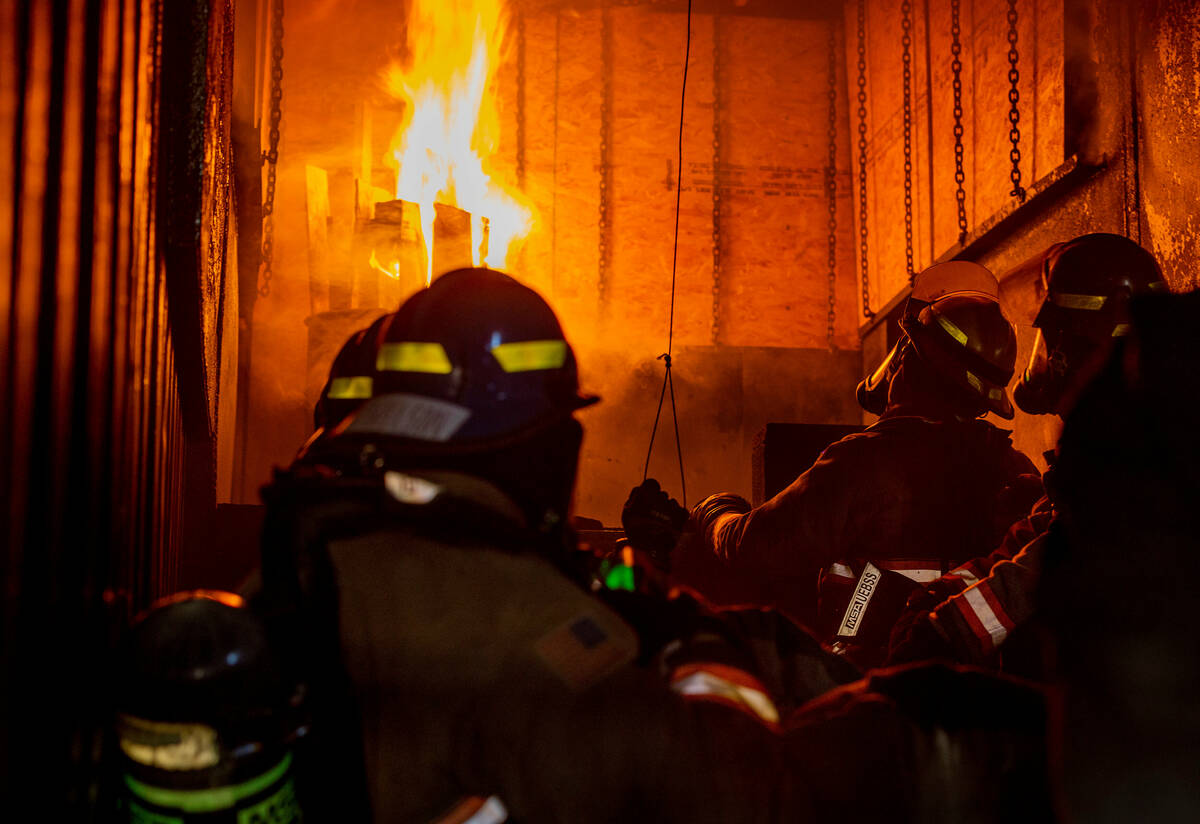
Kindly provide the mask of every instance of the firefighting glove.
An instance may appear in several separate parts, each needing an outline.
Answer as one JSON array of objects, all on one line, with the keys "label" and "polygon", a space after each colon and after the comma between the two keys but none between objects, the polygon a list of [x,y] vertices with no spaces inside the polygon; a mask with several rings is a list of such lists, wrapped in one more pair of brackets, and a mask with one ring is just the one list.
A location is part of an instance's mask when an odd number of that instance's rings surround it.
[{"label": "firefighting glove", "polygon": [[688,511],[661,489],[657,480],[650,478],[633,489],[623,507],[621,519],[627,538],[634,547],[648,555],[656,565],[663,569],[669,569],[669,558],[688,522]]},{"label": "firefighting glove", "polygon": [[889,644],[889,652],[886,664],[889,666],[929,660],[954,660],[953,649],[948,640],[931,617],[930,612],[916,613],[912,619],[897,625],[892,634]]}]

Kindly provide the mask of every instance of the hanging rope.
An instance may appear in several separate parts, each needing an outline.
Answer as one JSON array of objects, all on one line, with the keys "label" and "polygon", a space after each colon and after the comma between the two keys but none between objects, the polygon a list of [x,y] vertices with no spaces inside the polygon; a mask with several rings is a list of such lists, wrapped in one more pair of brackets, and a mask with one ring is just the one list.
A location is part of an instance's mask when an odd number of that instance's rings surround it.
[{"label": "hanging rope", "polygon": [[915,279],[913,229],[913,171],[912,148],[912,57],[911,53],[912,7],[911,0],[904,0],[902,4],[903,123],[905,240],[906,270],[909,282],[911,287]]},{"label": "hanging rope", "polygon": [[866,0],[857,0],[857,52],[858,152],[859,217],[860,260],[863,316],[870,321],[876,314],[870,309],[869,287],[867,169],[866,46]]},{"label": "hanging rope", "polygon": [[687,507],[686,483],[672,373],[673,328],[680,214],[684,123],[687,79],[690,56],[692,1],[688,0],[686,20],[685,58],[681,94],[677,165],[679,172],[676,177],[676,195],[668,342],[667,352],[659,356],[665,366],[664,380],[650,438],[644,470],[643,483],[648,476],[649,464],[665,397],[669,390],[681,481],[681,505]]},{"label": "hanging rope", "polygon": [[1016,7],[1016,0],[1008,0],[1008,41],[1009,45],[1008,58],[1010,66],[1008,77],[1010,84],[1009,97],[1010,105],[1009,118],[1010,126],[1009,139],[1011,143],[1010,158],[1012,165],[1010,179],[1013,185],[1010,195],[1022,202],[1026,199],[1026,191],[1021,184],[1022,178],[1020,167],[1021,156],[1019,123],[1020,119],[1018,104],[1020,98],[1018,85],[1019,81],[1019,53],[1017,48],[1018,40],[1018,13]]},{"label": "hanging rope", "polygon": [[968,232],[965,201],[966,195],[964,186],[965,180],[963,134],[962,80],[960,8],[961,0],[951,0],[951,46],[952,58],[951,67],[953,79],[953,97],[955,172],[957,212],[960,245],[965,245]]},{"label": "hanging rope", "polygon": [[837,71],[837,22],[831,22],[829,27],[827,81],[828,120],[827,126],[828,150],[825,178],[828,218],[827,224],[828,276],[827,344],[830,350],[835,349],[836,315],[837,234]]}]

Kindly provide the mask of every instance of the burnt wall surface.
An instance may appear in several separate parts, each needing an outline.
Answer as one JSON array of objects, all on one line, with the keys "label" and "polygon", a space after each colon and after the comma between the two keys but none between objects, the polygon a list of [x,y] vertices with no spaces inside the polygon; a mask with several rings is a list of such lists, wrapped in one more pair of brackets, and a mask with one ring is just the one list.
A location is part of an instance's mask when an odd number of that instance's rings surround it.
[{"label": "burnt wall surface", "polygon": [[[1192,205],[1200,187],[1195,114],[1200,108],[1200,83],[1197,79],[1197,25],[1194,2],[1131,3],[1120,0],[1066,0],[1061,11],[1061,55],[1062,157],[1057,168],[1051,168],[1052,154],[1040,164],[1026,201],[1001,203],[992,214],[976,213],[963,247],[952,238],[933,250],[933,260],[961,257],[982,262],[1002,279],[1002,304],[1018,331],[1018,376],[1028,360],[1035,335],[1031,325],[1038,302],[1033,274],[1019,265],[1052,244],[1089,232],[1111,232],[1128,236],[1157,255],[1172,291],[1195,289],[1198,234]],[[1018,410],[1014,423],[997,422],[1014,430],[1014,443],[1043,467],[1042,453],[1055,445],[1061,422],[1054,416],[1028,416]],[[875,366],[896,332],[879,323],[863,327],[864,369]],[[894,306],[907,292],[901,283],[894,293],[879,296]],[[893,173],[887,185],[899,193],[903,181]],[[964,55],[970,55],[971,44],[964,36]],[[997,97],[994,106],[1003,109],[1008,102]]]},{"label": "burnt wall surface", "polygon": [[[36,802],[38,818],[82,821],[96,815],[91,759],[107,710],[112,641],[134,612],[177,587],[190,536],[212,500],[219,394],[233,373],[222,369],[222,329],[236,280],[225,261],[236,234],[228,220],[230,196],[222,155],[229,148],[222,107],[229,93],[226,52],[230,5],[146,0],[0,3],[0,257],[0,447],[0,541],[4,590],[0,646],[0,707],[3,714],[0,765],[6,809],[21,818],[18,798]],[[46,706],[69,689],[70,700]]]},{"label": "burnt wall surface", "polygon": [[1141,242],[1159,256],[1173,290],[1193,289],[1200,285],[1200,218],[1194,205],[1200,202],[1200,171],[1196,170],[1200,153],[1200,131],[1197,127],[1197,117],[1200,112],[1200,7],[1186,0],[1137,3],[1134,19],[1135,30],[1137,113],[1139,215],[1142,229]]}]

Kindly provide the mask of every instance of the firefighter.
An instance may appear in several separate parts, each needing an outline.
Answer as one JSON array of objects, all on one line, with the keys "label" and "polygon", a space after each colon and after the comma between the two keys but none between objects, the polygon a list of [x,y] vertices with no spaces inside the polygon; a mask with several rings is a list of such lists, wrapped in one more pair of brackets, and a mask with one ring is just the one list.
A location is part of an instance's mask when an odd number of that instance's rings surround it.
[{"label": "firefighter", "polygon": [[355,333],[345,342],[333,360],[329,375],[314,410],[314,429],[320,431],[332,429],[373,395],[375,359],[379,343],[394,315],[386,313],[369,326]]},{"label": "firefighter", "polygon": [[[1151,253],[1119,234],[1093,233],[1054,245],[1025,264],[1038,272],[1037,288],[1044,298],[1033,323],[1038,332],[1028,367],[1014,391],[1014,398],[1025,413],[1040,415],[1064,415],[1110,355],[1113,348],[1130,330],[1130,301],[1137,296],[1167,291],[1160,268]],[[1033,617],[1036,589],[1048,529],[1054,518],[1053,498],[1057,480],[1053,465],[1046,475],[1046,493],[1029,516],[1014,525],[994,553],[964,564],[913,597],[906,614],[899,619],[892,641],[891,661],[897,662],[937,656],[972,664],[1000,666],[1030,677],[1040,676],[1040,646],[1030,637],[1027,643],[1014,646],[1009,637]],[[999,655],[1001,644],[1006,645],[1005,660]]]},{"label": "firefighter", "polygon": [[1200,443],[1193,417],[1200,399],[1200,335],[1197,330],[1200,293],[1181,295],[1150,295],[1134,300],[1130,315],[1132,328],[1065,418],[1056,465],[1056,520],[1050,530],[1036,601],[1040,621],[1052,643],[1053,676],[1058,688],[1053,706],[1057,722],[1059,801],[1067,822],[1149,821],[1180,822],[1200,820],[1200,798],[1195,781],[1200,723],[1195,708],[1200,682],[1200,608],[1196,588],[1200,559],[1196,549],[1200,526]]},{"label": "firefighter", "polygon": [[[912,308],[901,322],[904,338],[893,355],[884,412],[875,424],[828,447],[816,463],[776,497],[756,509],[734,494],[716,494],[699,503],[691,512],[694,539],[682,541],[677,553],[714,553],[732,572],[763,581],[764,605],[777,607],[800,622],[815,623],[818,636],[865,667],[883,662],[892,623],[916,584],[934,580],[962,562],[995,546],[1011,523],[1027,511],[1041,490],[1032,462],[1013,448],[1008,433],[979,418],[990,412],[1011,420],[1014,412],[1005,389],[1013,373],[1016,347],[1014,328],[1003,315],[994,294],[970,287],[942,292]],[[990,273],[973,263],[941,264],[976,271],[977,282],[996,284]],[[935,266],[922,275],[936,281],[941,274]],[[864,395],[875,398],[879,391],[872,386]]]},{"label": "firefighter", "polygon": [[237,594],[200,590],[180,593],[159,602],[137,621],[131,633],[119,688],[117,727],[123,819],[133,822],[240,821],[300,822],[301,816],[292,744],[303,728],[294,709],[296,697],[272,653],[263,624]]},{"label": "firefighter", "polygon": [[[267,488],[261,593],[257,598],[277,648],[308,690],[314,736],[328,735],[341,707],[354,707],[361,741],[329,739],[324,761],[333,786],[362,784],[374,821],[616,820],[756,821],[793,816],[795,784],[780,781],[780,718],[794,705],[847,679],[834,671],[806,674],[807,686],[789,683],[790,673],[758,667],[755,644],[687,599],[669,600],[641,582],[635,557],[599,572],[588,554],[575,549],[567,518],[583,430],[573,413],[598,399],[579,394],[575,358],[550,307],[536,293],[496,270],[470,269],[448,272],[398,310],[376,352],[372,397],[340,427],[315,441]],[[361,783],[347,773],[357,745],[366,760]],[[801,645],[804,639],[783,633],[775,643]]]}]

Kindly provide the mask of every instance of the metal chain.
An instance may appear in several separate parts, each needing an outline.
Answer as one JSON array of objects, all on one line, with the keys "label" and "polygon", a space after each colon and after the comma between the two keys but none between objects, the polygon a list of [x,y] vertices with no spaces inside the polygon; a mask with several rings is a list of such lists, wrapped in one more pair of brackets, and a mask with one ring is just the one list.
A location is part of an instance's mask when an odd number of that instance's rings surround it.
[{"label": "metal chain", "polygon": [[599,304],[603,313],[606,307],[611,252],[610,231],[610,205],[609,201],[612,86],[612,51],[613,39],[610,10],[606,2],[602,12],[601,39],[602,78],[599,169],[599,179],[598,274],[597,288]]},{"label": "metal chain", "polygon": [[858,152],[859,218],[860,262],[862,293],[862,309],[864,317],[869,320],[876,314],[870,309],[869,284],[867,171],[866,44],[866,0],[857,0],[857,52]]},{"label": "metal chain", "polygon": [[516,173],[519,188],[524,191],[526,182],[526,27],[524,14],[520,13],[517,19],[517,88],[516,111],[517,124],[516,139]]},{"label": "metal chain", "polygon": [[720,42],[720,14],[713,14],[712,83],[713,87],[712,122],[712,237],[711,241],[712,257],[711,343],[718,346],[720,339],[720,308],[722,261],[721,213],[721,114],[722,108]]},{"label": "metal chain", "polygon": [[966,245],[968,227],[966,213],[966,206],[963,134],[962,79],[960,10],[961,0],[951,0],[951,40],[953,87],[953,97],[955,172],[957,212],[960,245]]},{"label": "metal chain", "polygon": [[837,22],[831,22],[829,27],[827,83],[828,121],[827,127],[828,151],[825,177],[828,217],[828,287],[827,344],[831,350],[835,348],[836,320],[837,231],[837,68],[838,64],[837,47]]},{"label": "metal chain", "polygon": [[910,285],[914,283],[915,275],[913,229],[913,170],[912,147],[912,57],[911,53],[912,39],[912,0],[902,0],[903,94],[904,202],[906,270]]},{"label": "metal chain", "polygon": [[553,111],[552,188],[551,219],[551,271],[556,279],[554,283],[557,289],[559,283],[559,270],[557,264],[557,219],[558,173],[559,125],[560,69],[561,25],[562,15],[560,11],[555,11]]},{"label": "metal chain", "polygon": [[281,122],[283,39],[283,0],[272,0],[272,45],[268,151],[262,153],[261,162],[266,165],[266,190],[262,212],[263,218],[263,231],[261,251],[261,283],[258,290],[260,297],[268,297],[271,289],[274,244],[273,229],[273,216],[276,193],[278,152]]},{"label": "metal chain", "polygon": [[1016,7],[1016,0],[1008,0],[1007,20],[1009,25],[1008,34],[1009,51],[1008,56],[1010,67],[1008,74],[1010,84],[1009,97],[1010,105],[1009,118],[1010,126],[1009,139],[1012,145],[1009,156],[1013,166],[1009,176],[1013,186],[1009,194],[1023,203],[1026,198],[1026,191],[1021,184],[1022,178],[1020,167],[1021,154],[1020,147],[1020,131],[1019,127],[1020,115],[1018,106],[1019,98],[1019,54],[1017,46],[1018,42],[1018,15]]}]

